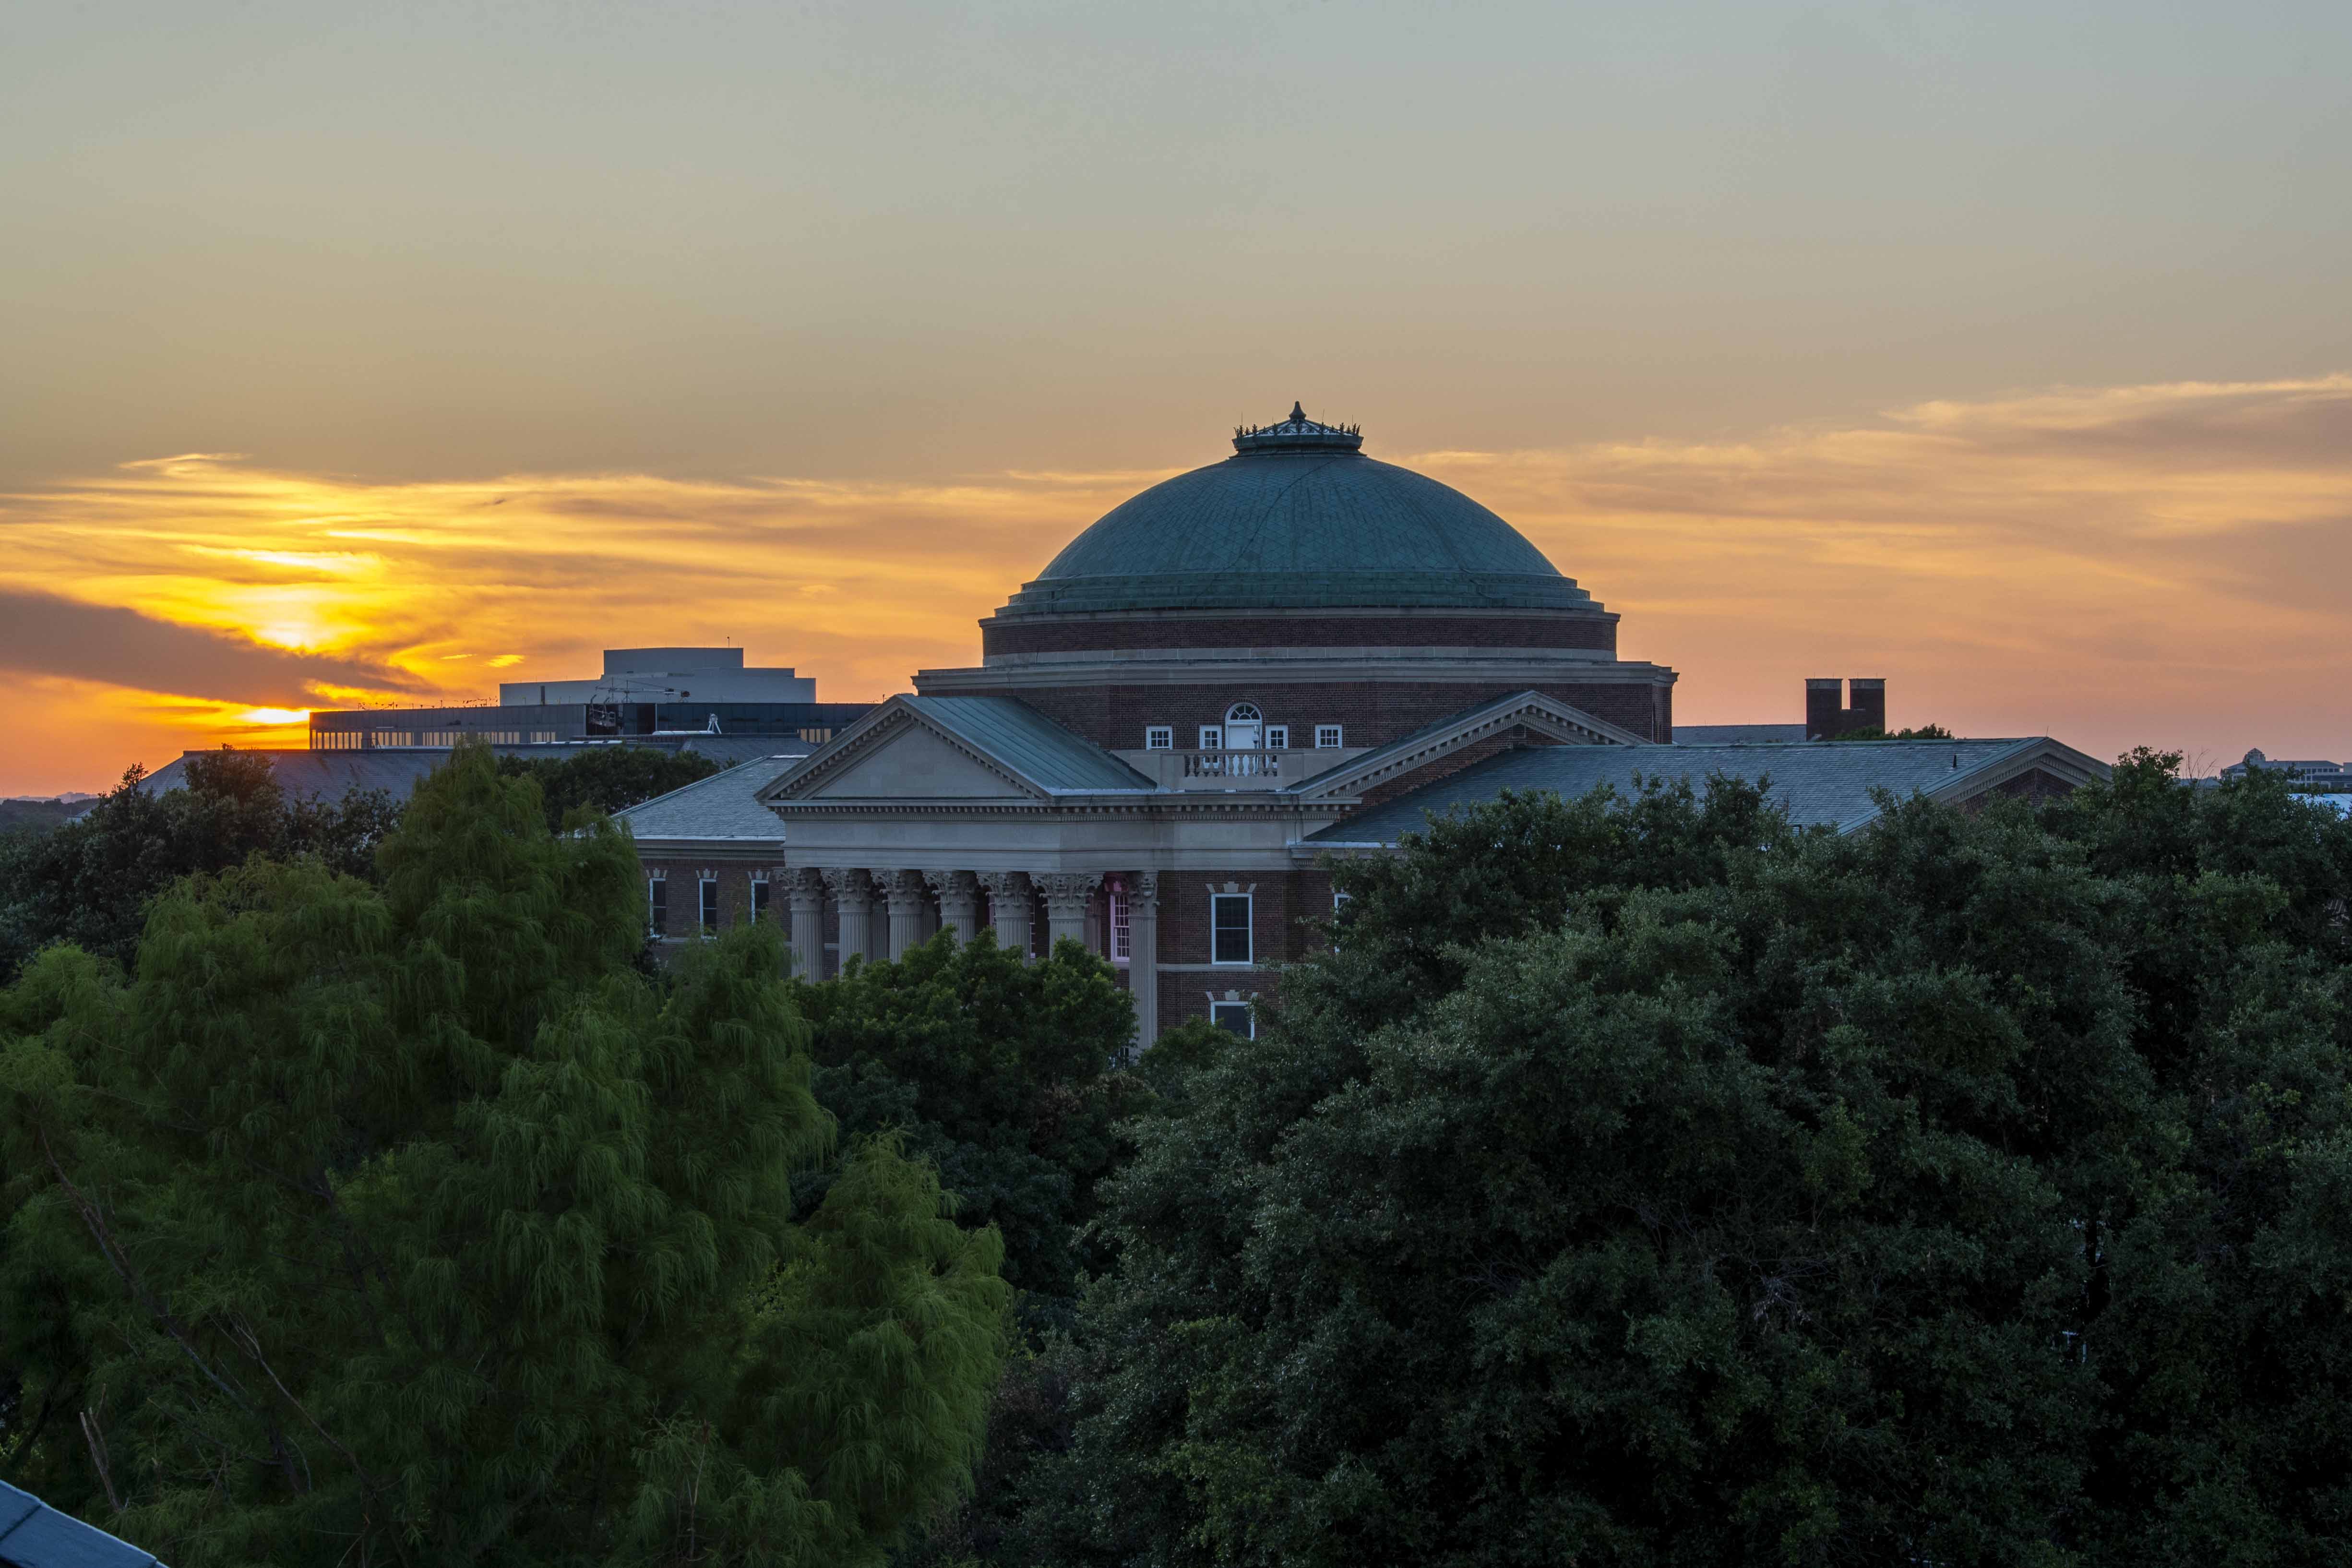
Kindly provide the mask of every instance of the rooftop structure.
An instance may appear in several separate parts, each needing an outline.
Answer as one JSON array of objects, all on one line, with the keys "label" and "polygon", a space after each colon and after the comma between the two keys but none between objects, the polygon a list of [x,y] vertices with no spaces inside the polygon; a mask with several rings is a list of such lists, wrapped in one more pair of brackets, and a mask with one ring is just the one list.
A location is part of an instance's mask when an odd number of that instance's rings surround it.
[{"label": "rooftop structure", "polygon": [[815,692],[814,678],[798,677],[792,667],[745,667],[745,651],[739,647],[677,647],[605,649],[602,675],[587,679],[527,679],[499,683],[500,707],[524,707],[597,702],[625,703],[740,702],[814,703]]},{"label": "rooftop structure", "polygon": [[31,1493],[0,1481],[0,1564],[9,1568],[161,1568],[155,1555],[50,1506]]}]

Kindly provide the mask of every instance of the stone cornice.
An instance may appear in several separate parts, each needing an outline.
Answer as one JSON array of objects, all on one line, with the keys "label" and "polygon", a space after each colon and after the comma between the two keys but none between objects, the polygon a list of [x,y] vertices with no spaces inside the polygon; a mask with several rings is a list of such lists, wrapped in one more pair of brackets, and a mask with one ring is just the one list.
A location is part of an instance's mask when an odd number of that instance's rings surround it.
[{"label": "stone cornice", "polygon": [[1313,648],[1309,649],[1139,650],[1136,656],[1094,654],[1002,656],[982,666],[918,670],[914,678],[919,693],[929,696],[975,695],[1034,688],[1230,683],[1240,679],[1254,685],[1403,683],[1514,684],[1673,685],[1677,672],[1648,662],[1618,660],[1566,650],[1532,659],[1517,651],[1506,658],[1480,649]]}]

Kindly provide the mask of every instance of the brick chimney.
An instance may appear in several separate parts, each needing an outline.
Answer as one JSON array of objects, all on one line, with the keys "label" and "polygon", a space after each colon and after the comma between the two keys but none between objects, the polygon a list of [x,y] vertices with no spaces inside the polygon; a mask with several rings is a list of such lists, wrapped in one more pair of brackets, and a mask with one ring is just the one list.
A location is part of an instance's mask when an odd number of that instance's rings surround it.
[{"label": "brick chimney", "polygon": [[1810,678],[1806,680],[1805,707],[1805,729],[1808,742],[1832,738],[1842,730],[1843,715],[1843,680],[1835,678]]},{"label": "brick chimney", "polygon": [[[1884,678],[1853,678],[1850,682],[1834,678],[1807,678],[1804,723],[1808,741],[1830,740],[1860,728],[1885,731],[1886,727],[1885,682]],[[1851,706],[1845,704],[1844,692],[1851,687]]]},{"label": "brick chimney", "polygon": [[1850,696],[1846,728],[1851,729],[1874,728],[1884,732],[1886,729],[1886,709],[1885,682],[1885,678],[1852,678],[1848,682]]}]

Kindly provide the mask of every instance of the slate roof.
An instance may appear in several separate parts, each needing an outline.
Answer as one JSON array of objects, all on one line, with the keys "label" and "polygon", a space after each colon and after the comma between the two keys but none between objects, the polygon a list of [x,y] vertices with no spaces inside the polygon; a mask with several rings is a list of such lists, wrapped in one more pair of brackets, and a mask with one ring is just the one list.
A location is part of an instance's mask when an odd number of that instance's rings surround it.
[{"label": "slate roof", "polygon": [[[339,803],[347,794],[373,789],[387,790],[395,801],[405,801],[419,783],[450,756],[447,749],[405,749],[321,751],[289,750],[258,751],[269,760],[275,780],[289,797]],[[186,764],[191,752],[158,769],[142,781],[141,788],[151,795],[187,786]]]},{"label": "slate roof", "polygon": [[616,813],[615,821],[625,822],[637,840],[697,840],[733,843],[782,840],[784,833],[779,819],[757,799],[757,793],[802,759],[802,752],[761,758],[738,765]]},{"label": "slate roof", "polygon": [[1307,837],[1307,844],[1388,844],[1424,826],[1424,813],[1441,816],[1453,805],[1492,800],[1499,792],[1549,790],[1571,797],[1605,784],[1630,794],[1634,777],[1686,778],[1698,786],[1714,772],[1749,780],[1769,775],[1771,794],[1799,826],[1827,825],[1849,832],[1877,814],[1870,791],[1883,787],[1901,795],[1962,786],[1972,774],[1996,775],[2002,765],[2049,743],[2042,738],[1985,740],[1860,742],[1749,745],[1551,746],[1509,751],[1352,816]]},{"label": "slate roof", "polygon": [[1171,479],[1128,500],[1081,533],[998,613],[1003,616],[1144,609],[1366,606],[1508,607],[1599,610],[1599,606],[1510,524],[1468,497],[1428,477],[1336,447],[1307,450],[1272,444]]},{"label": "slate roof", "polygon": [[678,748],[681,752],[704,755],[726,767],[773,756],[795,757],[812,752],[814,745],[794,736],[709,734],[695,736]]},{"label": "slate roof", "polygon": [[1157,782],[1017,700],[999,697],[939,697],[906,696],[895,699],[1054,795],[1158,790]]},{"label": "slate roof", "polygon": [[1803,743],[1808,737],[1804,723],[1783,724],[1675,725],[1673,731],[1675,743],[1678,745],[1717,745],[1766,743]]},{"label": "slate roof", "polygon": [[[1407,754],[1423,746],[1431,737],[1447,730],[1475,725],[1492,713],[1519,707],[1540,695],[1531,690],[1520,690],[1490,700],[1424,725],[1402,738],[1372,749],[1349,762],[1284,787],[1283,793],[1296,795],[1320,793],[1330,786],[1334,779],[1343,777],[1365,778],[1392,757]],[[1622,736],[1628,733],[1588,714],[1580,714],[1588,730]]]},{"label": "slate roof", "polygon": [[159,1568],[156,1556],[47,1505],[31,1494],[0,1481],[0,1563],[14,1568]]}]

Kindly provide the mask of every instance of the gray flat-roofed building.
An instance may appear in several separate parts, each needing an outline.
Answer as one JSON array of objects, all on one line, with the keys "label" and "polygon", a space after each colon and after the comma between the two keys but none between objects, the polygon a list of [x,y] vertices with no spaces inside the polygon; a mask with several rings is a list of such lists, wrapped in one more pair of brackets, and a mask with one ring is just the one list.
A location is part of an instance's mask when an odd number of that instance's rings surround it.
[{"label": "gray flat-roofed building", "polygon": [[499,746],[542,745],[626,738],[652,741],[702,735],[795,740],[819,745],[870,710],[874,704],[818,702],[813,678],[800,677],[790,667],[746,668],[741,648],[658,647],[605,650],[604,673],[594,678],[501,682],[499,705],[470,704],[401,709],[322,710],[310,715],[309,742],[315,751],[440,750],[470,739]]},{"label": "gray flat-roofed building", "polygon": [[799,677],[792,667],[746,667],[743,648],[673,647],[604,650],[603,674],[589,679],[524,679],[499,683],[499,706],[505,708],[575,704],[604,700],[628,702],[703,701],[711,702],[811,703],[816,701],[814,678]]}]

